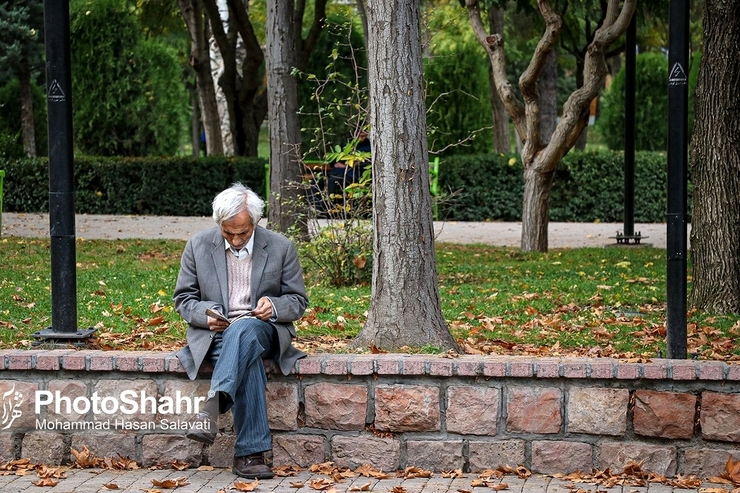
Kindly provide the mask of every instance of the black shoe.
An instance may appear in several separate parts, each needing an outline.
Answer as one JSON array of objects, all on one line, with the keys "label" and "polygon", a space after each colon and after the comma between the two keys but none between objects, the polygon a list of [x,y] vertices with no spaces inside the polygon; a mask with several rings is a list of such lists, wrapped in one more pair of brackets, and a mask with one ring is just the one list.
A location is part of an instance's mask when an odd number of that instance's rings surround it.
[{"label": "black shoe", "polygon": [[213,444],[215,440],[217,432],[217,424],[216,417],[204,411],[201,411],[194,416],[188,423],[188,430],[185,436],[189,439],[208,444],[209,445]]},{"label": "black shoe", "polygon": [[253,479],[270,479],[274,477],[274,474],[271,468],[265,464],[265,461],[262,453],[241,457],[234,457],[232,472],[236,475],[244,478]]}]

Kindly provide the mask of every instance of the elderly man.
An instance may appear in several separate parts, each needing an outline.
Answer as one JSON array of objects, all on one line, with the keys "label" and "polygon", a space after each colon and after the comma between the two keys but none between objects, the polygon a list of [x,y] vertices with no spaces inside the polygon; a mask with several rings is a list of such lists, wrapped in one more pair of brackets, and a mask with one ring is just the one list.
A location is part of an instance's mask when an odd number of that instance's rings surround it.
[{"label": "elderly man", "polygon": [[[266,377],[262,361],[265,357],[275,359],[283,374],[289,374],[297,359],[306,356],[290,344],[296,332],[293,323],[303,315],[308,302],[300,265],[294,245],[286,237],[259,226],[265,203],[251,190],[238,182],[216,196],[213,202],[213,218],[217,226],[192,236],[184,250],[174,295],[175,308],[189,325],[187,332],[187,346],[176,354],[191,379],[195,379],[203,362],[209,360],[214,366],[208,398],[201,411],[195,415],[186,437],[212,445],[216,437],[218,414],[231,409],[236,435],[232,473],[242,477],[262,479],[273,478],[273,472],[265,461],[264,453],[271,450],[271,435],[268,425],[266,402]],[[222,320],[220,314],[230,321]]]}]

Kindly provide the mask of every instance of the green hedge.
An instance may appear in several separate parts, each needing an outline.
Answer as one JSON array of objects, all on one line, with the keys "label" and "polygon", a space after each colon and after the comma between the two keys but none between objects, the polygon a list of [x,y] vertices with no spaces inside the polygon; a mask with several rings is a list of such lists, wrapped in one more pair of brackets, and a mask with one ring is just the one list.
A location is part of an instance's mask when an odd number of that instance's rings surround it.
[{"label": "green hedge", "polygon": [[[200,158],[115,158],[81,157],[75,159],[75,209],[78,214],[118,214],[196,216],[208,216],[212,214],[211,203],[215,194],[239,180],[263,196],[265,187],[265,159],[216,157]],[[0,168],[6,171],[3,209],[8,212],[48,212],[49,179],[48,174],[48,159],[41,158],[0,161]]]},{"label": "green hedge", "polygon": [[[236,181],[241,181],[263,196],[265,188],[265,160],[260,158],[104,158],[82,157],[75,160],[75,203],[78,214],[127,214],[193,216],[211,215],[211,201],[217,193]],[[523,174],[521,162],[517,155],[488,154],[471,156],[452,156],[442,159],[439,168],[439,188],[444,197],[438,208],[440,220],[478,221],[521,221]],[[559,222],[580,221],[622,222],[624,193],[623,153],[611,151],[572,152],[565,156],[556,173],[551,198],[550,220]],[[4,210],[8,212],[48,212],[48,159],[0,160],[0,169],[6,170]],[[667,206],[667,159],[664,152],[637,152],[635,166],[635,222],[664,222]]]},{"label": "green hedge", "polygon": [[[439,218],[445,220],[482,221],[494,220],[521,221],[523,194],[523,171],[520,159],[515,155],[491,154],[471,156],[450,156],[440,162],[439,189],[449,197],[439,204]],[[557,170],[553,183],[550,207],[550,220],[560,222],[585,221],[624,222],[624,188],[623,153],[614,151],[580,152],[573,151],[566,155]],[[667,209],[667,159],[664,152],[637,152],[635,160],[635,188],[634,221],[649,223],[664,222]],[[689,200],[691,196],[691,187],[689,182]]]}]

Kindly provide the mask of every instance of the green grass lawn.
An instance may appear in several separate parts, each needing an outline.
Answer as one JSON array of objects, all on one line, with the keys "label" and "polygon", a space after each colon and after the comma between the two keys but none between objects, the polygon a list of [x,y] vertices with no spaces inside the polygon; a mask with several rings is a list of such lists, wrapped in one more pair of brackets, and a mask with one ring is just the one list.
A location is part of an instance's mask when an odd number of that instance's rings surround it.
[{"label": "green grass lawn", "polygon": [[[437,255],[442,311],[453,335],[468,352],[476,354],[523,354],[549,356],[577,355],[649,358],[665,352],[665,252],[657,248],[593,248],[553,250],[548,253],[522,253],[518,249],[475,245],[438,244]],[[96,346],[105,349],[173,349],[182,344],[186,327],[173,308],[172,296],[184,242],[171,240],[78,240],[76,247],[78,327],[98,327]],[[31,347],[34,332],[51,326],[50,261],[49,240],[11,237],[0,240],[0,347]],[[298,324],[298,346],[310,352],[347,352],[349,341],[360,331],[370,302],[370,286],[339,288],[323,286],[310,270],[305,273],[310,300],[309,310]],[[735,343],[740,327],[736,317],[690,312],[689,317],[689,351],[701,359],[740,359],[740,350]]]}]

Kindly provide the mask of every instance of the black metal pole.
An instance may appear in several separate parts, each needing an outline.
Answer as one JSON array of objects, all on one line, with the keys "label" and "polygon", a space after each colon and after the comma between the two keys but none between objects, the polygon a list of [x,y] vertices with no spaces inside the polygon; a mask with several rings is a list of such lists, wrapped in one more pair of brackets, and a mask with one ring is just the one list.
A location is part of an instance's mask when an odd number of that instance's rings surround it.
[{"label": "black metal pole", "polygon": [[670,0],[669,48],[668,115],[669,120],[668,145],[668,199],[667,232],[667,353],[669,358],[685,359],[687,355],[687,182],[688,156],[687,148],[688,136],[688,73],[689,51],[689,0]]},{"label": "black metal pole", "polygon": [[634,234],[634,211],[635,181],[634,177],[635,171],[635,69],[636,47],[636,11],[633,15],[626,34],[625,57],[625,73],[626,77],[625,92],[625,139],[624,162],[624,236],[630,239]]},{"label": "black metal pole", "polygon": [[92,331],[79,332],[77,324],[76,269],[72,124],[70,32],[69,0],[44,0],[44,18],[46,61],[49,163],[49,205],[50,221],[52,326],[35,334],[35,337],[54,339],[81,339],[88,336]]}]

